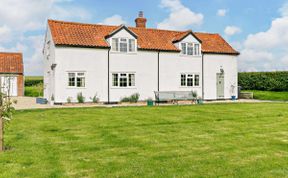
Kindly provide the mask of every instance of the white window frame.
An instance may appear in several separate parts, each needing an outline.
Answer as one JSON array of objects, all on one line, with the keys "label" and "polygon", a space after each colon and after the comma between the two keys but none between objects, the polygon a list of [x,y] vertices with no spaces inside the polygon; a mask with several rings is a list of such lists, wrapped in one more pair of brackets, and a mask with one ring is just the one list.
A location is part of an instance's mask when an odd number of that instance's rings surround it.
[{"label": "white window frame", "polygon": [[[113,88],[135,88],[136,86],[136,73],[134,72],[112,72],[111,75],[111,83],[112,81],[111,86]],[[127,86],[120,86],[120,83],[121,79],[125,79],[126,77]],[[114,75],[116,75],[117,73],[117,84],[115,87],[114,82],[115,82],[114,79]],[[131,81],[131,87],[130,84],[130,79]],[[134,76],[134,78],[131,77]],[[122,77],[121,75],[122,73]],[[123,76],[124,75],[126,76]]]},{"label": "white window frame", "polygon": [[[180,87],[187,87],[191,88],[195,87],[200,87],[201,82],[200,84],[201,77],[199,73],[181,73],[180,76]],[[196,86],[195,85],[196,81],[195,83],[195,76],[197,76],[197,74],[199,78],[198,83],[200,83]],[[182,75],[185,75],[185,85],[182,85]],[[188,86],[188,80],[191,79],[192,79],[192,86]]]},{"label": "white window frame", "polygon": [[[84,71],[68,71],[67,74],[67,87],[70,88],[85,88],[87,83],[86,82],[86,72]],[[80,78],[84,78],[84,86],[77,86],[77,79]],[[71,87],[69,82],[70,82],[69,74],[74,74],[74,85],[72,86]],[[78,75],[81,74],[82,74],[83,72],[83,75]]]},{"label": "white window frame", "polygon": [[[180,54],[184,56],[201,56],[201,47],[200,43],[186,42],[180,42],[180,50],[181,50]],[[188,54],[188,48],[191,47],[192,47],[192,54]],[[196,52],[196,50],[195,46],[197,46],[198,44],[198,52]],[[185,45],[185,51],[183,51],[183,45]]]},{"label": "white window frame", "polygon": [[[111,41],[111,50],[112,52],[127,53],[136,53],[137,51],[137,40],[133,38],[129,38],[121,37],[113,38],[112,36]],[[127,50],[125,51],[120,51],[120,46],[121,40],[126,40],[127,48]],[[118,39],[118,44],[116,48],[118,50],[113,49],[113,39]],[[134,40],[134,50],[132,51],[130,51],[130,40]]]}]

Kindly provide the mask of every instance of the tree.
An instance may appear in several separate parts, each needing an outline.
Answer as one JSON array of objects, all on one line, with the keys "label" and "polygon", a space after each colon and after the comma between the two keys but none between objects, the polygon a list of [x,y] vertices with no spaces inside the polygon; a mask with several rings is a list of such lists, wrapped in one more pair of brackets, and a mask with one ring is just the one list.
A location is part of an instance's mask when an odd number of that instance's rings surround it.
[{"label": "tree", "polygon": [[[11,82],[10,81],[10,77],[8,76],[6,81],[1,81],[1,78],[0,79],[0,152],[4,151],[5,150],[4,143],[4,128],[5,124],[9,122],[12,118],[13,114],[15,110],[13,106],[13,103],[10,96],[10,86]],[[6,80],[5,79],[3,76],[2,79]],[[7,83],[8,81],[8,85]]]}]

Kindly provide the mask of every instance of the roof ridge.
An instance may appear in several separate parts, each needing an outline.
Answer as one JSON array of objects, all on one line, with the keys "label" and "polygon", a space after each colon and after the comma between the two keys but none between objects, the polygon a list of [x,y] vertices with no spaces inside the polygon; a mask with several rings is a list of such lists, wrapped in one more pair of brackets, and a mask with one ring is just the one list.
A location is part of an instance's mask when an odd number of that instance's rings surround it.
[{"label": "roof ridge", "polygon": [[[162,31],[178,33],[183,33],[191,31],[193,33],[198,33],[212,35],[218,35],[222,36],[218,33],[202,32],[196,32],[191,29],[183,30],[173,30],[165,29],[149,28],[139,28],[131,26],[124,25],[128,28],[140,30],[145,29],[145,30],[158,31]],[[66,21],[60,20],[48,19],[48,22],[53,22],[69,24],[89,26],[101,26],[116,27],[114,28],[119,27],[124,24],[122,24],[118,25],[110,25],[95,23],[90,23],[78,22]]]},{"label": "roof ridge", "polygon": [[22,55],[22,52],[0,52],[0,54],[18,54]]},{"label": "roof ridge", "polygon": [[[118,27],[122,25],[123,25],[123,24],[117,25],[110,25],[94,23],[90,23],[76,22],[66,21],[58,20],[48,19],[48,22],[64,23],[67,24],[76,25],[93,26],[105,26],[114,27]],[[139,28],[131,26],[128,26],[124,24],[127,27],[127,28],[136,29],[154,30],[159,31],[177,32],[179,33],[182,32],[192,31],[191,29],[183,31],[171,30],[162,29],[152,28]]]},{"label": "roof ridge", "polygon": [[100,24],[88,23],[78,22],[64,21],[58,20],[48,19],[48,22],[53,22],[66,24],[77,25],[92,26],[105,26],[114,27],[118,27],[122,25],[123,24],[117,25],[119,26],[115,25],[110,25]]},{"label": "roof ridge", "polygon": [[204,32],[193,32],[196,33],[201,34],[214,35],[219,35],[220,37],[220,34],[218,33]]}]

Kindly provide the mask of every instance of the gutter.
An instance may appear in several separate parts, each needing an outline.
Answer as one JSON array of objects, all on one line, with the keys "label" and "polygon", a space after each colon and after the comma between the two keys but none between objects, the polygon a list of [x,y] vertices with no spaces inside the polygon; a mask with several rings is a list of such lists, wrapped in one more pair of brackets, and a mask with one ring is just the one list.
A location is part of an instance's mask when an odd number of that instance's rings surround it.
[{"label": "gutter", "polygon": [[158,51],[157,60],[157,90],[159,93],[160,89],[160,51]]}]

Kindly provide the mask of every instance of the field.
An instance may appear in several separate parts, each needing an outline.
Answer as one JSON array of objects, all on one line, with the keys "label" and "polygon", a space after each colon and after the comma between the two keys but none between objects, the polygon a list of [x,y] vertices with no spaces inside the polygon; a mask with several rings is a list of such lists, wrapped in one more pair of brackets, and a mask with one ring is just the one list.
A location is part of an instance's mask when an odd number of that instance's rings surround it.
[{"label": "field", "polygon": [[25,90],[24,94],[25,96],[36,97],[43,96],[43,77],[41,76],[26,76],[25,79]]},{"label": "field", "polygon": [[250,90],[246,91],[243,92],[253,92],[254,96],[254,99],[265,100],[269,100],[284,101],[288,101],[288,91],[284,92],[286,91],[281,92],[269,91]]},{"label": "field", "polygon": [[249,104],[217,104],[186,106],[102,108],[84,108],[17,111],[13,120],[6,131],[6,145],[10,150],[0,154],[0,177],[287,177],[288,173],[288,116],[287,103],[253,103]]}]

